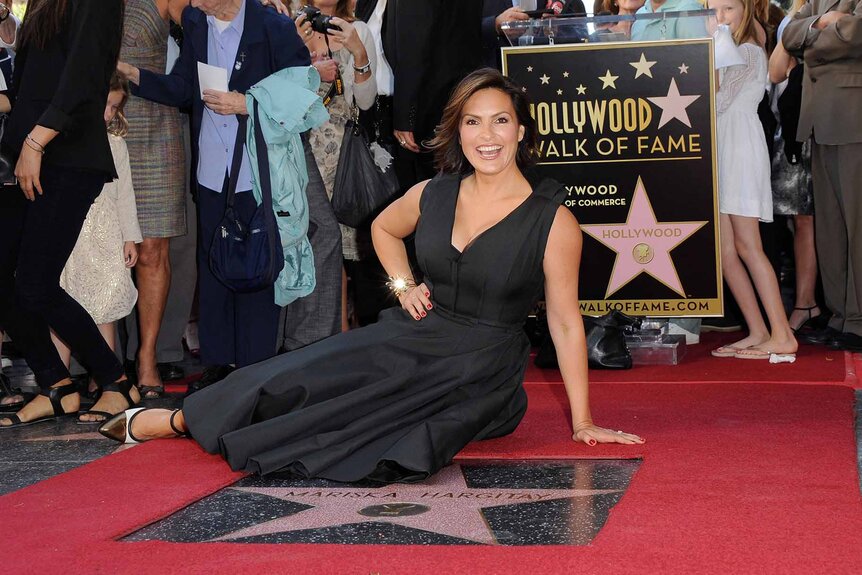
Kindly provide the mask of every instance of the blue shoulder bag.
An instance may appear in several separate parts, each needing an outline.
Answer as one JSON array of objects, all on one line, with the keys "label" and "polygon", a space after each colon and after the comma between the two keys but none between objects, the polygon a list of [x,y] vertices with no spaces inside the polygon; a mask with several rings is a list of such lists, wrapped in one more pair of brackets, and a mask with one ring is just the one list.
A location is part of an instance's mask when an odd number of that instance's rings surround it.
[{"label": "blue shoulder bag", "polygon": [[255,125],[254,134],[262,196],[262,201],[249,222],[242,221],[234,210],[234,202],[246,137],[247,115],[240,116],[230,175],[225,193],[226,206],[225,213],[215,232],[209,254],[209,266],[217,279],[234,292],[245,293],[263,290],[273,285],[284,266],[284,257],[272,205],[272,193],[267,148],[260,125],[257,100],[253,102]]}]

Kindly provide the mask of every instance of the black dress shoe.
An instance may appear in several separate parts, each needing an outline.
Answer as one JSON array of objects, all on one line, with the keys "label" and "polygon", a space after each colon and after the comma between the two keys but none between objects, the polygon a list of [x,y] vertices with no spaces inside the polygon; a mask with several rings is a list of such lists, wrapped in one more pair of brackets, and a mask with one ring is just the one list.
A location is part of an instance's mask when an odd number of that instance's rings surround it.
[{"label": "black dress shoe", "polygon": [[830,345],[839,338],[842,334],[841,332],[828,326],[821,330],[814,330],[796,333],[796,338],[798,342],[817,345]]},{"label": "black dress shoe", "polygon": [[858,353],[862,351],[862,336],[852,333],[846,332],[841,334],[837,337],[829,344],[831,348]]},{"label": "black dress shoe", "polygon": [[174,381],[183,379],[185,376],[185,370],[181,367],[173,363],[159,363],[157,365],[161,380],[164,381]]},{"label": "black dress shoe", "polygon": [[227,377],[235,368],[229,365],[220,365],[205,368],[201,378],[189,385],[186,397]]}]

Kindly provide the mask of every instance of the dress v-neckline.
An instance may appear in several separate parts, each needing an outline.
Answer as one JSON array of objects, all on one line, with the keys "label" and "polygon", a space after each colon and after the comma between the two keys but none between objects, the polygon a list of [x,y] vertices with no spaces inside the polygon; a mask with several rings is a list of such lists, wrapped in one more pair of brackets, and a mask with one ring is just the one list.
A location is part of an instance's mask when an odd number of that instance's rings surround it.
[{"label": "dress v-neckline", "polygon": [[454,229],[457,213],[457,203],[460,196],[460,188],[461,182],[459,181],[453,204],[451,223],[449,233],[449,247],[457,253],[459,257],[463,256],[474,244],[486,234],[499,226],[511,217],[523,207],[527,204],[530,199],[534,196],[535,190],[531,188],[530,194],[508,213],[496,222],[472,237],[463,248],[459,250],[454,244],[452,240],[454,233]]}]

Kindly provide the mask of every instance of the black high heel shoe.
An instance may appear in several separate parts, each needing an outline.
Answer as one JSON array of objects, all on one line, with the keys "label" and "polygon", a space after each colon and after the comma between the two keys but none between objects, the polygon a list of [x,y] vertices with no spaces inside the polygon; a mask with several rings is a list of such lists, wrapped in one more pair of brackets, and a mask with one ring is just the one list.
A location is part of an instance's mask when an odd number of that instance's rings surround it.
[{"label": "black high heel shoe", "polygon": [[[132,424],[137,415],[143,411],[152,410],[158,408],[133,408],[116,415],[101,425],[98,430],[103,436],[121,443],[130,444],[137,444],[147,441],[136,438],[131,430]],[[175,424],[174,420],[180,409],[172,410],[169,420],[169,424],[176,437],[188,437],[189,433],[181,431]]]},{"label": "black high heel shoe", "polygon": [[814,321],[821,317],[822,313],[818,313],[817,315],[812,315],[812,311],[816,309],[816,310],[820,311],[819,306],[815,304],[814,306],[808,307],[793,307],[794,311],[803,311],[807,312],[808,316],[797,328],[790,327],[795,336],[810,324],[813,324]]}]

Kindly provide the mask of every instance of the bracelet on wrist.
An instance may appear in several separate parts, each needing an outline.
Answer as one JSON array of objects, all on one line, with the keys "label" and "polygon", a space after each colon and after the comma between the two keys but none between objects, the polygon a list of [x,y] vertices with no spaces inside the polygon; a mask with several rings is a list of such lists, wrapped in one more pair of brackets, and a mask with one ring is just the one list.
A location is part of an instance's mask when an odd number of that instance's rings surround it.
[{"label": "bracelet on wrist", "polygon": [[37,141],[29,134],[25,137],[25,141],[26,145],[35,151],[43,155],[45,154],[45,148],[42,144]]},{"label": "bracelet on wrist", "polygon": [[398,298],[405,294],[417,285],[413,279],[396,276],[391,276],[386,283],[386,285],[393,294]]},{"label": "bracelet on wrist", "polygon": [[369,62],[364,65],[359,67],[358,67],[354,65],[353,66],[354,71],[358,74],[366,74],[371,72],[371,66],[370,62]]}]

